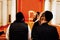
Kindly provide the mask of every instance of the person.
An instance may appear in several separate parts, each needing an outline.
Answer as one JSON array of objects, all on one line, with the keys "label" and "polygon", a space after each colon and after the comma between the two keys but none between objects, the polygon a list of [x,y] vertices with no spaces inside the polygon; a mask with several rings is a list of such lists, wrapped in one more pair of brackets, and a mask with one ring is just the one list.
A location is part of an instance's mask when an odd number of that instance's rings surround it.
[{"label": "person", "polygon": [[33,18],[33,22],[37,22],[38,20],[38,19],[40,12],[37,12],[35,17]]},{"label": "person", "polygon": [[23,12],[20,12],[16,13],[16,19],[12,24],[11,22],[11,26],[10,24],[8,28],[7,27],[6,38],[8,40],[29,40],[27,39],[31,37],[29,35],[30,33],[29,34],[30,30],[27,24],[25,23],[23,14],[21,13]]},{"label": "person", "polygon": [[45,11],[45,13],[44,11],[40,17],[40,21],[39,19],[40,23],[38,24],[40,24],[36,31],[35,35],[37,36],[33,37],[35,38],[31,40],[59,40],[59,37],[56,27],[53,26],[48,24],[51,20],[52,20],[53,16],[52,12],[48,11]]},{"label": "person", "polygon": [[35,37],[36,29],[39,25],[39,18],[38,20],[40,13],[41,12],[37,12],[35,18],[33,20],[34,24],[32,29],[31,36],[32,39]]}]

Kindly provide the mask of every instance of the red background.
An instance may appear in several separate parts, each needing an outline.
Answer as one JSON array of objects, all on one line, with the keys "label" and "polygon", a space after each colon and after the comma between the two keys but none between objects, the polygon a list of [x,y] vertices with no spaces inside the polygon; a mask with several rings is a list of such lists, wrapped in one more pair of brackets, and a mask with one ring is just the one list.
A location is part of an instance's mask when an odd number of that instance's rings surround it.
[{"label": "red background", "polygon": [[[28,21],[28,15],[29,17],[28,12],[30,10],[32,10],[36,12],[39,11],[37,12],[42,12],[44,9],[44,0],[17,0],[17,12],[21,12],[19,11],[23,12],[25,19],[25,21]],[[32,16],[31,15],[31,17],[32,17]]]}]

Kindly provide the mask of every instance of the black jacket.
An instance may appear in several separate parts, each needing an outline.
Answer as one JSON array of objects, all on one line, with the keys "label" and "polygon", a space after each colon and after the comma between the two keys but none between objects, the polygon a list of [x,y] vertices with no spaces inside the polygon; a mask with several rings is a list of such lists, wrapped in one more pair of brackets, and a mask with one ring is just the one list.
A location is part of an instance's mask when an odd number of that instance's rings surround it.
[{"label": "black jacket", "polygon": [[45,23],[41,25],[37,28],[35,35],[36,36],[32,39],[35,40],[59,40],[59,36],[57,30],[54,26],[49,25],[46,23]]},{"label": "black jacket", "polygon": [[9,31],[9,40],[28,40],[28,27],[26,23],[22,22],[16,22],[15,20],[15,22],[11,24]]},{"label": "black jacket", "polygon": [[38,21],[34,23],[31,34],[31,38],[34,39],[36,37],[37,29],[39,25],[39,22]]}]

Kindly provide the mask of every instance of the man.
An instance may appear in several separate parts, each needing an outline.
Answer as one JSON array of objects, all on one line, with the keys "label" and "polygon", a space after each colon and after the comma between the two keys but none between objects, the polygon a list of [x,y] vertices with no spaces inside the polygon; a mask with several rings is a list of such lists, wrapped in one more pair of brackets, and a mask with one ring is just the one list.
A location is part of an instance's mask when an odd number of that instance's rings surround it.
[{"label": "man", "polygon": [[34,24],[32,29],[31,36],[32,40],[35,36],[36,30],[39,25],[39,20],[38,22],[39,18],[38,20],[40,13],[41,12],[37,12],[35,18],[33,20]]},{"label": "man", "polygon": [[38,19],[40,12],[37,12],[35,17],[33,18],[33,22],[37,22],[38,20]]},{"label": "man", "polygon": [[47,11],[43,12],[44,13],[40,16],[40,20],[39,24],[40,24],[36,31],[35,35],[37,36],[35,37],[34,38],[33,40],[59,40],[59,37],[56,27],[52,26],[48,24],[51,20],[53,17],[53,16],[52,12],[48,11]]},{"label": "man", "polygon": [[[29,36],[27,35],[29,35],[28,30],[28,25],[25,23],[23,14],[21,13],[23,12],[18,12],[16,15],[16,20],[12,23],[11,24],[10,26],[9,24],[9,28],[8,26],[6,36],[7,40],[28,40]],[[30,30],[30,29],[29,28],[29,30]]]}]

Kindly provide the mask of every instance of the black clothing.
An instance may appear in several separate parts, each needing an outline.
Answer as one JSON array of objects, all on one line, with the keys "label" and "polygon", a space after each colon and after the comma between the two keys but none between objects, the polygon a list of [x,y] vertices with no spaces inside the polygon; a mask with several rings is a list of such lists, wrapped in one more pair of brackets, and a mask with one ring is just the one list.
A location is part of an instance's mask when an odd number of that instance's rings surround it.
[{"label": "black clothing", "polygon": [[49,25],[46,23],[45,23],[41,25],[37,28],[36,34],[35,32],[36,35],[33,40],[59,40],[59,37],[56,27]]},{"label": "black clothing", "polygon": [[38,21],[34,23],[31,34],[31,38],[34,39],[36,37],[37,29],[38,25],[39,27],[39,22]]},{"label": "black clothing", "polygon": [[15,21],[15,22],[11,24],[9,31],[9,40],[28,40],[28,25],[27,24],[23,22],[19,22]]}]

